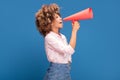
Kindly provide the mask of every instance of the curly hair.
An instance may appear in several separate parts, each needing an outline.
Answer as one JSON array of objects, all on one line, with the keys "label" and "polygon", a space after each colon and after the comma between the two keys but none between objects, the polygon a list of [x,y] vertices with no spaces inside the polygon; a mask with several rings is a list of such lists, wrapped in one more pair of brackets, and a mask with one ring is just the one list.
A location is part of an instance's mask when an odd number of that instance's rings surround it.
[{"label": "curly hair", "polygon": [[58,5],[54,3],[53,4],[47,5],[43,5],[41,9],[36,13],[35,18],[36,16],[36,22],[35,20],[37,28],[41,34],[45,37],[51,30],[51,24],[54,19],[55,14],[56,14],[60,15],[59,10],[60,9]]}]

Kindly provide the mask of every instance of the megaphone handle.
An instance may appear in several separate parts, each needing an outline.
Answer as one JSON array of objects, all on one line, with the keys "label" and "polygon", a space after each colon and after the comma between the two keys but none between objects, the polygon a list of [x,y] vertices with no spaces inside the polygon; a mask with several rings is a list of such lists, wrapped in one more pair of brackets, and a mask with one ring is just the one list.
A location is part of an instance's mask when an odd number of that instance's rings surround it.
[{"label": "megaphone handle", "polygon": [[73,25],[75,21],[76,20],[72,20]]}]

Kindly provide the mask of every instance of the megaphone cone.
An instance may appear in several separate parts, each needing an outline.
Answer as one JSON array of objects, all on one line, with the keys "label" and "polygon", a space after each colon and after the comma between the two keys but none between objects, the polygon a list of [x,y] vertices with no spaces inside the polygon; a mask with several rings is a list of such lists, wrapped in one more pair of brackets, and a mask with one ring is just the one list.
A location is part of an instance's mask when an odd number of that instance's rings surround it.
[{"label": "megaphone cone", "polygon": [[88,19],[92,19],[93,17],[93,15],[92,8],[88,8],[79,12],[69,16],[65,18],[62,19],[65,21],[75,21]]}]

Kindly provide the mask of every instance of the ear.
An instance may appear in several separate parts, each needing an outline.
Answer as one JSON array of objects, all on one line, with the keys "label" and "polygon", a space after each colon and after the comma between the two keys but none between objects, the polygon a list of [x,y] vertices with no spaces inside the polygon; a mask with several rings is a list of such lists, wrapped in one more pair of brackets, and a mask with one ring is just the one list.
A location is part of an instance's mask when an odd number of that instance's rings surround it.
[{"label": "ear", "polygon": [[51,23],[51,26],[53,26],[53,23]]},{"label": "ear", "polygon": [[54,25],[54,21],[52,21],[51,24],[52,27]]}]

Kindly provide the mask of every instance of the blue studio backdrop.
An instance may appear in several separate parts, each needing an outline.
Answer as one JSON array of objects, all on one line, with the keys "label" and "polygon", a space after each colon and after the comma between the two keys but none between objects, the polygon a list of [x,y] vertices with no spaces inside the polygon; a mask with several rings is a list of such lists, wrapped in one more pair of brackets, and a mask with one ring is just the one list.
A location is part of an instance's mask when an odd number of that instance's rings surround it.
[{"label": "blue studio backdrop", "polygon": [[[57,3],[61,8],[61,14],[63,18],[70,15],[87,8],[90,7],[93,9],[94,17],[93,19],[80,21],[81,27],[79,31],[78,30],[77,41],[77,46],[76,46],[74,55],[72,56],[73,58],[71,71],[72,79],[75,80],[120,80],[120,8],[119,10],[120,5],[120,1],[118,0],[75,0],[42,0],[0,0],[0,80],[42,80],[46,71],[49,65],[45,54],[44,43],[44,39],[39,33],[36,28],[35,23],[35,13],[40,9],[43,4]],[[61,28],[61,33],[63,33],[67,38],[69,43],[69,41],[71,33],[71,23],[70,21],[68,22],[64,22],[64,26],[62,30]]]}]

